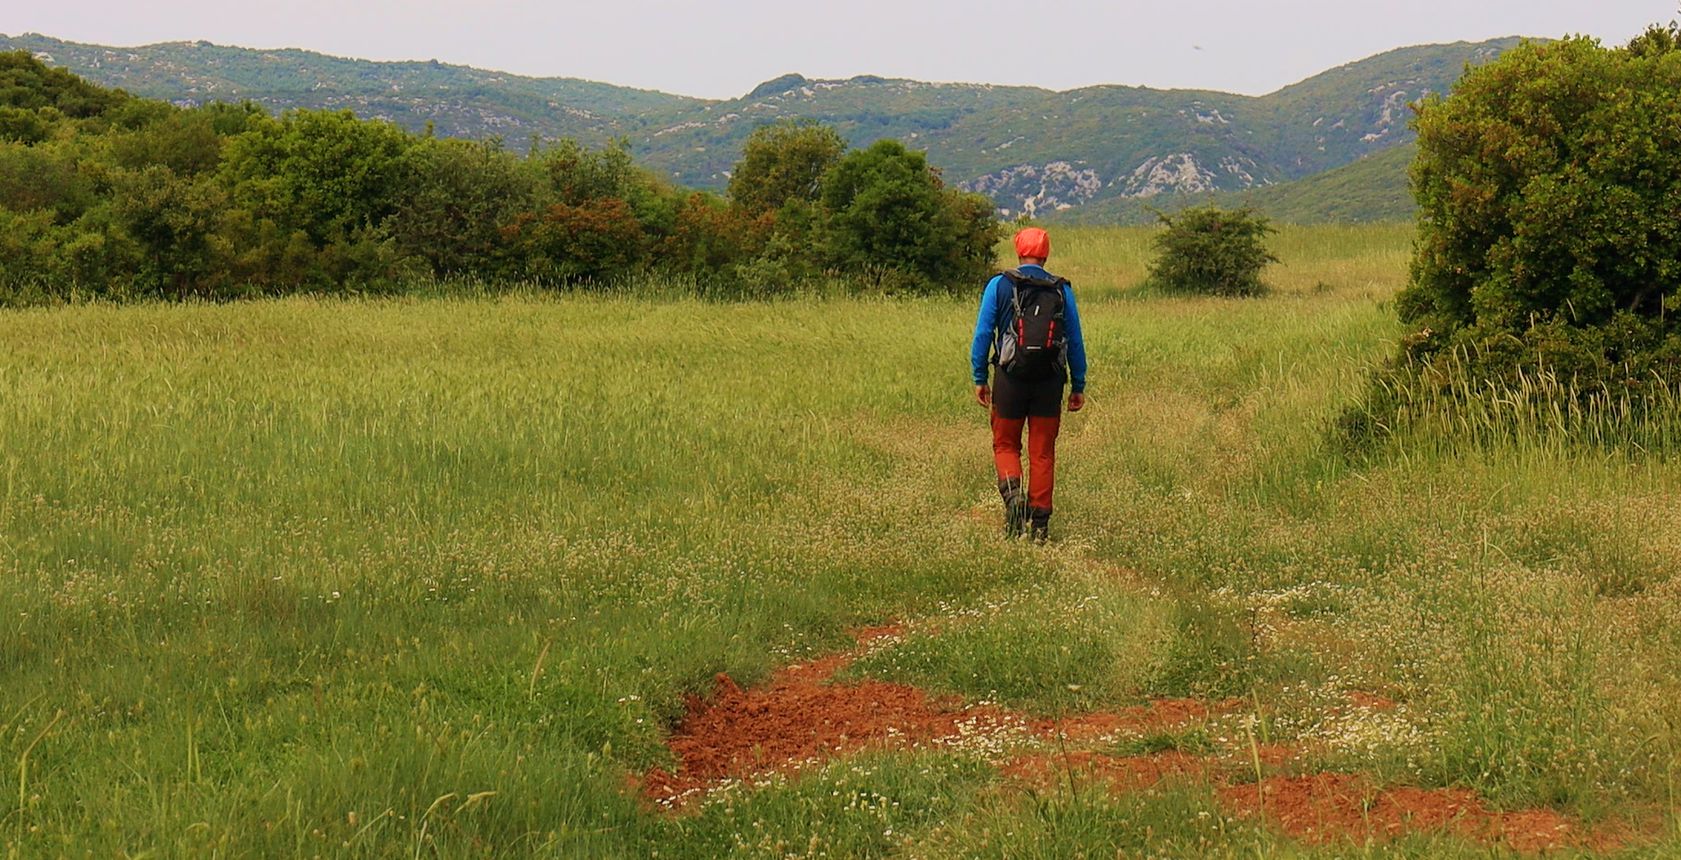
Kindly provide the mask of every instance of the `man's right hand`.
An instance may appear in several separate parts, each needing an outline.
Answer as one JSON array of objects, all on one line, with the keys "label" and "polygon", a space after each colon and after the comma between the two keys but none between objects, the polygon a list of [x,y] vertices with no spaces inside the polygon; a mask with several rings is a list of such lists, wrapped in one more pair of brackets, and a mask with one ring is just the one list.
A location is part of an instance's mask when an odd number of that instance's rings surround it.
[{"label": "man's right hand", "polygon": [[991,392],[987,385],[976,385],[975,397],[978,404],[984,407],[990,407],[991,403]]}]

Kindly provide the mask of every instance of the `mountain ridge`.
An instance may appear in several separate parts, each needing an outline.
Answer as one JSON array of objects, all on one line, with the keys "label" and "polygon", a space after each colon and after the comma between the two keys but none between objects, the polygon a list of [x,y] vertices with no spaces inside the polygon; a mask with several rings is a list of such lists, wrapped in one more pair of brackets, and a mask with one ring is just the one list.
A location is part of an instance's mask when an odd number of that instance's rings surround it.
[{"label": "mountain ridge", "polygon": [[992,197],[1003,216],[1043,215],[1115,201],[1147,201],[1165,195],[1239,192],[1287,183],[1356,162],[1412,139],[1406,106],[1428,94],[1446,92],[1467,64],[1484,61],[1518,42],[1518,37],[1398,48],[1334,68],[1261,96],[1104,83],[1060,91],[1031,86],[919,81],[870,75],[818,80],[793,71],[767,80],[740,97],[716,101],[565,77],[538,78],[431,61],[368,61],[294,49],[250,49],[189,40],[123,48],[69,42],[35,34],[0,36],[0,49],[24,50],[101,84],[183,104],[246,98],[274,112],[294,108],[351,109],[359,115],[457,137],[500,137],[513,143],[567,137],[595,146],[623,139],[639,160],[682,185],[722,189],[748,135],[761,124],[792,118],[830,123],[856,147],[889,137],[926,151],[951,183]]}]

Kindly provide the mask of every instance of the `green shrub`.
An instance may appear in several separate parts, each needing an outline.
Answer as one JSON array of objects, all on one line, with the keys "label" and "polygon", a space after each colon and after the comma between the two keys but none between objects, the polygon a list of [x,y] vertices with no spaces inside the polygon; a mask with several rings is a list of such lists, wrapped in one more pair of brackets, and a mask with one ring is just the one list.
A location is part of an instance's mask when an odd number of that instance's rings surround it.
[{"label": "green shrub", "polygon": [[[1498,434],[1487,424],[1503,414],[1528,428],[1611,441],[1641,435],[1612,431],[1619,422],[1666,418],[1672,403],[1681,374],[1681,209],[1681,150],[1674,133],[1681,125],[1681,30],[1653,28],[1626,47],[1609,49],[1588,38],[1525,44],[1466,74],[1447,98],[1433,98],[1419,107],[1419,154],[1411,172],[1421,212],[1410,285],[1397,296],[1398,316],[1414,330],[1341,422],[1344,435],[1356,443],[1382,437],[1423,417],[1444,424],[1443,415],[1468,410],[1477,418],[1458,422],[1485,437]],[[1482,398],[1523,409],[1492,408]]]},{"label": "green shrub", "polygon": [[1157,214],[1165,228],[1154,240],[1158,255],[1149,270],[1149,283],[1156,288],[1170,292],[1225,296],[1254,296],[1267,291],[1259,276],[1265,267],[1278,259],[1266,249],[1265,237],[1274,231],[1267,219],[1249,206],[1227,211],[1211,205],[1186,209],[1176,214]]},{"label": "green shrub", "polygon": [[520,161],[504,150],[499,142],[474,142],[446,139],[426,139],[411,147],[404,157],[404,177],[388,226],[397,246],[406,254],[425,260],[436,276],[472,273],[491,275],[503,246],[502,228],[533,207],[537,187],[530,170],[522,170]]},{"label": "green shrub", "polygon": [[754,131],[745,143],[742,156],[731,175],[728,192],[731,200],[747,211],[756,214],[779,210],[791,201],[814,203],[819,197],[824,176],[846,151],[846,142],[833,128],[813,123],[789,121],[762,126]]},{"label": "green shrub", "polygon": [[846,155],[824,177],[821,197],[824,255],[830,267],[869,274],[874,282],[886,288],[919,291],[970,285],[983,281],[991,269],[999,230],[991,214],[991,203],[944,187],[922,152],[910,150],[897,141],[884,140]]},{"label": "green shrub", "polygon": [[302,230],[319,243],[331,235],[377,225],[393,211],[402,178],[402,157],[413,139],[388,121],[361,121],[347,111],[293,111],[278,120],[261,122],[234,138],[225,149],[221,168],[235,202],[285,226]]}]

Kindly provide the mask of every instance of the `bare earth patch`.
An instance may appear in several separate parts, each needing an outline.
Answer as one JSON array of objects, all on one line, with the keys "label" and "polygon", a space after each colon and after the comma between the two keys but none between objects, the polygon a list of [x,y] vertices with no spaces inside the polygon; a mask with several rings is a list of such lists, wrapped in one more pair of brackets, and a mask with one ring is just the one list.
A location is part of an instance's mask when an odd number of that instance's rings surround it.
[{"label": "bare earth patch", "polygon": [[966,705],[956,697],[935,697],[914,686],[874,681],[850,685],[831,683],[834,676],[874,643],[899,634],[896,626],[855,631],[861,649],[779,669],[766,685],[746,690],[721,673],[711,700],[691,698],[686,715],[666,742],[679,763],[674,773],[655,768],[639,780],[643,794],[661,805],[676,806],[722,782],[789,770],[871,748],[983,744],[1000,738],[1089,740],[1120,731],[1167,728],[1205,717],[1211,712],[1207,703],[1171,700],[1112,713],[1084,715],[1066,720],[1032,720],[1017,712],[990,705]]},{"label": "bare earth patch", "polygon": [[1573,820],[1553,810],[1537,809],[1507,812],[1493,811],[1472,791],[1460,788],[1428,789],[1406,786],[1378,790],[1359,774],[1315,773],[1297,776],[1267,778],[1258,783],[1226,786],[1220,790],[1221,798],[1241,816],[1261,816],[1297,840],[1320,843],[1353,839],[1357,842],[1380,841],[1415,832],[1450,832],[1474,841],[1503,844],[1521,853],[1535,853],[1567,847],[1614,848],[1610,833],[1588,831]]},{"label": "bare earth patch", "polygon": [[[687,712],[667,742],[678,763],[674,772],[656,768],[636,782],[644,796],[665,808],[679,808],[719,786],[772,773],[784,773],[872,748],[961,747],[967,743],[995,754],[1006,779],[1044,787],[1066,780],[1095,781],[1118,793],[1141,791],[1173,778],[1215,785],[1221,801],[1239,817],[1259,817],[1293,838],[1310,843],[1383,841],[1411,833],[1440,832],[1529,854],[1567,847],[1610,850],[1623,844],[1622,834],[1610,828],[1589,828],[1554,810],[1495,811],[1471,790],[1459,788],[1378,787],[1361,774],[1342,773],[1285,774],[1301,751],[1284,744],[1264,744],[1200,756],[1173,749],[1146,755],[1111,755],[1067,744],[1100,744],[1119,735],[1172,730],[1237,712],[1242,702],[1166,699],[1131,708],[1060,719],[1037,719],[993,705],[966,705],[955,697],[935,697],[914,686],[885,682],[833,683],[834,676],[877,643],[899,636],[901,628],[890,626],[855,631],[859,649],[779,669],[765,685],[746,690],[721,673],[711,699],[690,698]],[[1395,704],[1380,696],[1355,693],[1354,705],[1382,710]],[[1004,755],[1012,742],[1041,745],[1039,751]],[[1045,741],[1056,741],[1061,749],[1044,751]]]}]

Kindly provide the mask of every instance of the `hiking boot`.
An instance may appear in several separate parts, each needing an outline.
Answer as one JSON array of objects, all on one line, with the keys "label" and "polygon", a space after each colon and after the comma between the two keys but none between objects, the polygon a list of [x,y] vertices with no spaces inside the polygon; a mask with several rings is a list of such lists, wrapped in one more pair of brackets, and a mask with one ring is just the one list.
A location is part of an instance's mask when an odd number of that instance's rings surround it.
[{"label": "hiking boot", "polygon": [[1048,524],[1052,511],[1048,509],[1032,508],[1029,514],[1031,526],[1031,539],[1036,544],[1045,544],[1048,540]]},{"label": "hiking boot", "polygon": [[1014,539],[1020,537],[1026,529],[1029,515],[1021,489],[1021,478],[1000,479],[998,486],[1005,510],[1005,520],[1004,535],[1006,539]]}]

